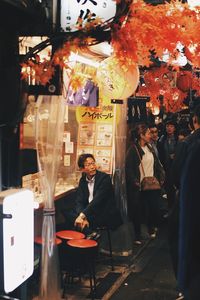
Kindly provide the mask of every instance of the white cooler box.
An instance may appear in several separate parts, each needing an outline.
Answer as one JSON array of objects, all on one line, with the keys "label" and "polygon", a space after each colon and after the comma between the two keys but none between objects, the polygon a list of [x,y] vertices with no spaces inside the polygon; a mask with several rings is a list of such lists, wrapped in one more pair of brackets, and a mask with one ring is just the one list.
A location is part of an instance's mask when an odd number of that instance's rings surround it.
[{"label": "white cooler box", "polygon": [[34,244],[33,240],[34,234],[34,197],[33,192],[27,189],[10,189],[5,191],[0,192],[0,291],[7,293],[11,292],[19,286],[31,276],[33,272],[34,258]]}]

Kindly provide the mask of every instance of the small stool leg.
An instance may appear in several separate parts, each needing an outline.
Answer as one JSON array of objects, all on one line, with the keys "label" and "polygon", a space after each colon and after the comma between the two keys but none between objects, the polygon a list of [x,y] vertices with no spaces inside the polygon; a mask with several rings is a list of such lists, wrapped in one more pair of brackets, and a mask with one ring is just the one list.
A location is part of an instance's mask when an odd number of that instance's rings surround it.
[{"label": "small stool leg", "polygon": [[97,242],[93,240],[81,239],[74,240],[76,239],[67,242],[68,247],[69,245],[69,250],[71,254],[71,263],[70,261],[71,266],[70,270],[73,277],[77,273],[72,272],[75,271],[79,271],[80,273],[79,272],[80,278],[82,273],[88,272],[90,284],[90,289],[91,299],[95,299],[96,286],[95,269],[95,259],[97,254],[98,246]]},{"label": "small stool leg", "polygon": [[67,291],[67,286],[68,286],[73,283],[73,274],[69,272],[65,272],[65,274],[63,276],[63,286],[62,299],[65,299],[66,289]]},{"label": "small stool leg", "polygon": [[92,268],[92,275],[93,279],[94,293],[96,296],[96,275],[95,264],[93,261]]},{"label": "small stool leg", "polygon": [[93,261],[89,263],[89,271],[90,285],[91,295],[91,299],[93,300],[95,299],[96,291],[96,281],[95,270],[94,261]]},{"label": "small stool leg", "polygon": [[112,271],[114,271],[113,256],[112,248],[111,237],[109,228],[106,228],[108,238],[109,248],[110,263]]},{"label": "small stool leg", "polygon": [[63,281],[63,286],[62,299],[64,299],[65,298],[66,288],[69,278],[66,272],[63,276],[64,276]]},{"label": "small stool leg", "polygon": [[91,270],[89,270],[89,274],[90,284],[90,289],[91,299],[93,300],[94,299],[94,295],[93,286],[92,277]]}]

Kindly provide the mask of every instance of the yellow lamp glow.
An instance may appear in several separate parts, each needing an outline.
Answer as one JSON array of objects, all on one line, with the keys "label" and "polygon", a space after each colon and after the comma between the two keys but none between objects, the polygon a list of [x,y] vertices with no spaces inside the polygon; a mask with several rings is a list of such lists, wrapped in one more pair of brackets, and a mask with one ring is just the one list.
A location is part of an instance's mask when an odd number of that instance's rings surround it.
[{"label": "yellow lamp glow", "polygon": [[103,96],[112,99],[126,99],[134,93],[138,85],[139,81],[139,70],[137,64],[125,65],[126,64],[120,65],[118,60],[111,56],[103,61],[100,65],[97,71],[97,79],[100,89],[102,92]]}]

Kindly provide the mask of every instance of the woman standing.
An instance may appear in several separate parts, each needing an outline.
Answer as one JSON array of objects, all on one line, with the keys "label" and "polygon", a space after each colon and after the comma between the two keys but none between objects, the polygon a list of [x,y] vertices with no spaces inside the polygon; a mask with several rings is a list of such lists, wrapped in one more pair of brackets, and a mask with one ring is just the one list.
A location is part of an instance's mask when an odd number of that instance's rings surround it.
[{"label": "woman standing", "polygon": [[[126,161],[126,181],[127,187],[128,209],[128,214],[130,219],[133,224],[135,232],[135,244],[141,245],[141,226],[143,214],[144,214],[146,222],[147,227],[151,238],[155,238],[156,234],[156,230],[155,230],[158,225],[159,217],[159,207],[158,203],[160,196],[160,189],[152,190],[145,190],[145,191],[141,189],[141,183],[144,177],[151,177],[153,176],[157,178],[161,187],[164,181],[164,173],[163,168],[154,151],[150,143],[151,138],[150,131],[148,127],[145,123],[140,123],[133,129],[131,133],[132,143],[129,148],[127,152]],[[142,204],[144,205],[144,209],[142,209]]]}]

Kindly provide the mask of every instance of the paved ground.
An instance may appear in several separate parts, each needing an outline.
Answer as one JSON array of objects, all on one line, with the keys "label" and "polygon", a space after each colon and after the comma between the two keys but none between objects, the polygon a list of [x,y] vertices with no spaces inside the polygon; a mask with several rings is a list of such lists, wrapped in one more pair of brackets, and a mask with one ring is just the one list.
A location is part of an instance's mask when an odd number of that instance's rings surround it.
[{"label": "paved ground", "polygon": [[148,247],[143,254],[142,258],[140,257],[132,269],[132,271],[117,290],[110,298],[112,300],[119,300],[123,299],[130,300],[175,300],[177,296],[176,281],[173,273],[170,259],[169,255],[168,246],[166,241],[162,240],[163,241],[158,241],[153,245]]},{"label": "paved ground", "polygon": [[[113,272],[109,264],[109,259],[105,260],[105,256],[102,256],[103,260],[96,263],[97,271],[96,275],[97,279],[97,297],[94,299],[111,300],[175,300],[177,296],[176,281],[173,273],[172,268],[165,231],[165,226],[160,232],[157,238],[154,240],[145,239],[142,246],[135,246],[133,249],[133,254],[131,257],[123,258],[115,257],[114,262],[115,268]],[[84,275],[81,282],[75,280],[74,284],[67,286],[65,299],[72,300],[79,300],[90,299],[89,294],[89,283],[88,276]],[[28,287],[28,294],[29,296],[27,300],[38,299],[38,288],[39,278],[36,276],[35,280],[32,280]]]},{"label": "paved ground", "polygon": [[[102,289],[100,287],[96,299],[109,300],[156,300],[175,300],[178,294],[176,286],[176,283],[169,254],[168,245],[166,237],[165,228],[164,228],[156,239],[146,241],[144,245],[136,251],[134,251],[135,255],[125,263],[120,264],[118,260],[116,260],[116,264],[114,272],[116,276],[114,282],[110,286],[108,281],[112,282],[113,273],[108,266],[102,265],[98,265],[97,271],[98,287],[102,286],[106,293],[102,293]],[[76,285],[67,291],[66,299],[70,300],[75,299],[77,300],[86,299],[88,295],[88,289],[83,288],[79,285]],[[84,285],[88,283],[86,279],[84,281]],[[106,289],[106,283],[110,287]]]}]

